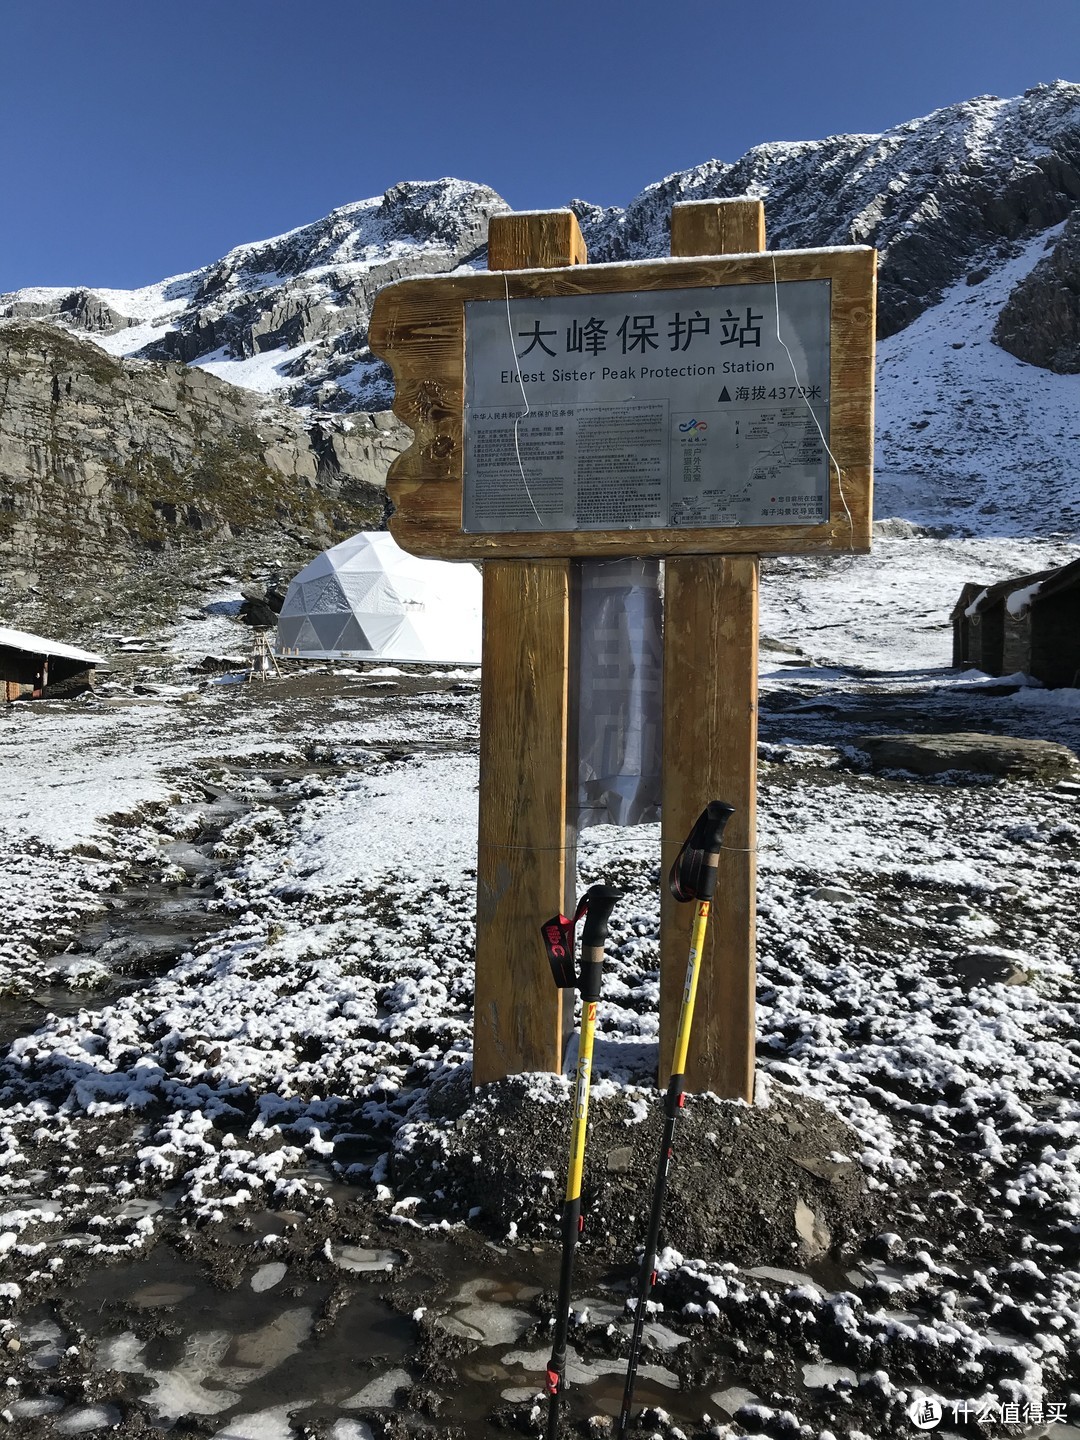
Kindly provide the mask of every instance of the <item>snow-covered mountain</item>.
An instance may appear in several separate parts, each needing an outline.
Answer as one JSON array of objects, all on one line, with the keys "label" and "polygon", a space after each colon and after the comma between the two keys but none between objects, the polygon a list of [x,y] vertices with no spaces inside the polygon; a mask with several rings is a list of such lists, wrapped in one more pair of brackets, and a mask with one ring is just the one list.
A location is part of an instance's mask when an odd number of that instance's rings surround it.
[{"label": "snow-covered mountain", "polygon": [[[847,135],[821,141],[760,144],[734,163],[713,160],[658,181],[621,210],[574,200],[593,262],[666,254],[670,206],[679,201],[747,194],[764,199],[770,247],[782,248],[871,242],[881,251],[880,334],[886,338],[913,322],[957,281],[991,274],[1036,236],[1050,231],[1063,246],[1050,336],[1030,340],[1031,297],[1018,296],[996,339],[1022,358],[1068,371],[1080,367],[1080,303],[1075,276],[1076,237],[1053,231],[1070,217],[1080,195],[1080,85],[1056,81],[1007,100],[981,96],[875,135]],[[0,315],[46,318],[87,331],[111,354],[192,362],[249,389],[278,391],[291,404],[338,412],[387,408],[389,377],[365,346],[371,300],[382,285],[404,276],[483,264],[487,219],[509,207],[493,190],[481,185],[446,179],[396,185],[380,197],[356,202],[282,236],[238,247],[201,270],[134,291],[75,288],[29,289],[0,297]]]},{"label": "snow-covered mountain", "polygon": [[255,391],[276,393],[291,403],[331,412],[387,409],[390,402],[389,380],[381,364],[372,359],[365,340],[373,296],[386,284],[412,274],[442,272],[483,259],[488,217],[509,208],[494,191],[482,186],[448,179],[429,183],[401,183],[380,196],[341,207],[319,221],[265,241],[239,246],[213,265],[136,290],[35,288],[0,296],[0,316],[41,318],[84,330],[112,355],[194,363],[226,380]]},{"label": "snow-covered mountain", "polygon": [[[574,201],[593,262],[667,254],[670,209],[675,202],[749,194],[763,199],[772,249],[872,242],[881,252],[876,512],[958,537],[1041,537],[1058,546],[1080,531],[1080,85],[1056,81],[1013,99],[976,98],[879,134],[757,146],[734,164],[713,160],[652,184],[623,210]],[[205,456],[187,452],[180,431],[151,446],[145,437],[165,423],[151,401],[163,361],[182,362],[227,383],[218,392],[257,409],[252,452],[271,491],[278,482],[280,445],[263,456],[259,437],[296,423],[295,450],[330,497],[368,480],[405,439],[390,417],[357,414],[387,410],[392,394],[389,374],[367,347],[367,324],[376,291],[397,278],[485,264],[487,220],[510,207],[487,186],[445,179],[401,184],[273,239],[240,246],[211,266],[140,289],[38,288],[0,296],[0,365],[18,379],[23,409],[0,412],[0,555],[38,565],[54,535],[73,527],[50,514],[40,496],[68,491],[86,459],[78,428],[90,424],[100,476],[81,510],[105,518],[74,526],[84,543],[122,567],[132,556],[107,537],[127,534],[133,554],[143,543],[128,514],[134,502],[155,514],[206,510],[199,498]],[[63,364],[38,345],[41,379],[36,391],[25,362],[27,333],[66,331]],[[98,385],[85,411],[104,350],[118,363],[116,386]],[[174,527],[160,541],[168,549],[207,540]],[[134,396],[144,393],[154,424],[144,424]]]}]

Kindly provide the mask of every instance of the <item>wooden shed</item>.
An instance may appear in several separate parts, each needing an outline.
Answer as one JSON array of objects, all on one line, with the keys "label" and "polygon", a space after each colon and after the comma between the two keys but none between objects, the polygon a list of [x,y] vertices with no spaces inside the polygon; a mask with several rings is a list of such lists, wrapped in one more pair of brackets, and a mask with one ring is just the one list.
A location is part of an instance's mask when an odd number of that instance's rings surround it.
[{"label": "wooden shed", "polygon": [[1080,559],[1061,567],[1016,577],[982,588],[972,582],[965,585],[952,612],[953,634],[953,665],[959,668],[976,668],[995,676],[1024,673],[1050,687],[1080,686]]},{"label": "wooden shed", "polygon": [[[978,667],[976,658],[972,653],[974,628],[967,613],[969,607],[976,598],[982,594],[984,587],[975,582],[968,582],[963,587],[959,598],[950,616],[953,628],[952,667],[960,669]],[[976,640],[981,637],[981,633],[975,635]]]},{"label": "wooden shed", "polygon": [[71,681],[85,673],[88,683],[92,669],[105,663],[102,657],[69,645],[26,632],[0,627],[0,683],[5,701],[13,701],[25,695],[37,698],[50,687]]},{"label": "wooden shed", "polygon": [[1052,573],[1044,571],[998,582],[985,588],[966,583],[952,614],[954,630],[953,661],[962,668],[976,668],[989,675],[998,676],[1027,671],[1028,659],[1027,625],[1008,610],[1008,601],[1013,592],[1026,589]]},{"label": "wooden shed", "polygon": [[1080,559],[1047,573],[1027,590],[1014,592],[1008,604],[1014,624],[1023,627],[1027,637],[1027,662],[1023,667],[1027,673],[1049,687],[1080,687]]}]

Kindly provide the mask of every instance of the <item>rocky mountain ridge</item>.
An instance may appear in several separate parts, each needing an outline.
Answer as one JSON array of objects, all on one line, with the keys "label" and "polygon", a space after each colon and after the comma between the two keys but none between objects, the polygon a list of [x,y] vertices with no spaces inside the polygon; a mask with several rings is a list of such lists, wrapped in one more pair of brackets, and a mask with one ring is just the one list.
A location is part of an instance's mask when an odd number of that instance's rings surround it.
[{"label": "rocky mountain ridge", "polygon": [[[484,266],[487,220],[509,207],[488,187],[455,180],[403,183],[273,239],[240,246],[211,266],[137,290],[38,288],[0,297],[0,600],[12,621],[11,596],[33,585],[67,595],[73,569],[145,570],[148,557],[242,543],[298,559],[382,513],[375,487],[409,434],[384,412],[392,396],[388,373],[367,349],[366,328],[374,296],[383,285],[405,276]],[[1068,534],[1080,527],[1076,407],[1068,378],[1080,371],[1080,85],[1055,82],[1008,101],[982,96],[876,135],[757,146],[734,165],[714,160],[658,181],[622,210],[573,201],[595,263],[666,254],[673,203],[746,194],[763,198],[772,248],[873,243],[881,255],[877,474],[883,511],[962,534]]]},{"label": "rocky mountain ridge", "polygon": [[[749,194],[765,201],[770,247],[793,248],[869,243],[881,252],[879,319],[882,338],[897,332],[939,300],[948,286],[1014,255],[1016,246],[1069,218],[1080,199],[1080,85],[1057,81],[1008,100],[984,95],[874,135],[842,135],[819,141],[771,143],[755,147],[735,163],[713,160],[657,181],[622,210],[573,201],[594,263],[667,254],[670,206],[681,201]],[[393,279],[484,263],[487,219],[510,207],[488,186],[445,179],[398,184],[381,196],[348,205],[279,237],[238,247],[211,266],[137,291],[29,289],[0,297],[0,315],[39,317],[93,334],[110,352],[199,364],[243,386],[276,392],[289,403],[331,412],[386,408],[390,400],[389,376],[366,347],[366,328],[375,292]],[[1059,286],[1051,330],[1033,350],[1012,324],[1004,326],[998,342],[1019,356],[1051,355],[1055,366],[1080,367],[1072,337],[1080,328],[1080,295],[1068,279]],[[1075,274],[1067,238],[1057,275]]]},{"label": "rocky mountain ridge", "polygon": [[[384,285],[416,273],[441,273],[484,258],[488,217],[509,208],[495,192],[483,186],[447,179],[429,183],[403,182],[381,196],[341,207],[318,221],[269,240],[240,246],[201,270],[134,291],[31,289],[0,296],[0,316],[34,318],[89,332],[109,353],[201,365],[246,388],[277,391],[282,400],[331,412],[389,408],[389,396],[380,367],[366,348],[366,329],[374,296]],[[356,383],[374,368],[380,373],[378,386]],[[269,354],[274,366],[244,364]]]},{"label": "rocky mountain ridge", "polygon": [[769,247],[783,249],[855,244],[873,244],[880,253],[879,335],[884,338],[898,331],[942,297],[943,290],[980,265],[995,260],[1016,244],[1065,220],[1080,199],[1080,85],[1058,82],[1039,86],[1012,100],[983,96],[933,112],[878,135],[845,135],[818,142],[767,144],[755,147],[733,165],[715,161],[672,175],[645,190],[623,211],[575,207],[589,238],[592,259],[631,259],[666,251],[670,207],[677,202],[746,194],[765,201]]}]

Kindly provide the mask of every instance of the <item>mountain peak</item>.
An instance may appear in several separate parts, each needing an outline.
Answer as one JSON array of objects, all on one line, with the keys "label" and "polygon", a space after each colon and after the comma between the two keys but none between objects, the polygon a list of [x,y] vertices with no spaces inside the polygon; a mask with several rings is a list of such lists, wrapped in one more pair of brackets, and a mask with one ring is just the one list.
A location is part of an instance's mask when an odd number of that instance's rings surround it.
[{"label": "mountain peak", "polygon": [[[1015,246],[1068,218],[1080,193],[1080,85],[1058,79],[1007,100],[987,95],[958,102],[879,133],[764,142],[733,162],[711,159],[650,184],[625,209],[573,201],[593,261],[636,259],[668,253],[671,206],[676,202],[747,195],[764,198],[770,247],[780,249],[868,243],[880,250],[879,322],[883,337],[901,330],[965,275],[1008,258]],[[443,272],[483,262],[488,219],[510,208],[492,188],[476,183],[446,177],[396,183],[381,195],[340,206],[321,219],[268,239],[237,246],[214,265],[139,291],[25,291],[0,298],[0,314],[40,316],[71,327],[86,327],[112,353],[193,362],[248,388],[275,391],[295,405],[342,411],[382,407],[390,398],[386,373],[366,348],[366,328],[373,296],[382,285],[415,273]]]}]

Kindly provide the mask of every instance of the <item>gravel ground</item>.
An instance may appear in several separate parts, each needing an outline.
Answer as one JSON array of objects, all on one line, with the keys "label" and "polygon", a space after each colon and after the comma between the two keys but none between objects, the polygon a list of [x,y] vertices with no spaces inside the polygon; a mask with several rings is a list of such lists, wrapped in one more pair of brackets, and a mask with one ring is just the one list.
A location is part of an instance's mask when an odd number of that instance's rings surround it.
[{"label": "gravel ground", "polygon": [[[21,708],[0,727],[0,756],[19,756],[23,785],[0,782],[5,814],[37,790],[35,843],[5,842],[4,1020],[10,1040],[0,1064],[0,1323],[12,1434],[108,1433],[323,1439],[540,1433],[539,1391],[558,1264],[557,1231],[570,1107],[567,1077],[528,1076],[474,1094],[470,1070],[477,675],[311,674],[233,687],[150,662],[107,698]],[[1075,900],[1080,877],[1080,790],[1073,782],[871,774],[857,739],[888,730],[978,730],[1078,742],[1078,711],[1036,696],[990,694],[927,674],[873,675],[778,663],[763,687],[759,923],[759,1097],[753,1108],[697,1097],[680,1134],[640,1398],[650,1405],[637,1435],[915,1435],[907,1411],[920,1395],[944,1405],[942,1432],[1067,1436],[1080,1418],[1080,1181]],[[581,840],[581,884],[610,875],[622,886],[600,1014],[566,1435],[601,1434],[620,1397],[627,1297],[655,1159],[658,833],[600,827]],[[407,877],[395,861],[416,810],[434,811],[433,862]]]}]

